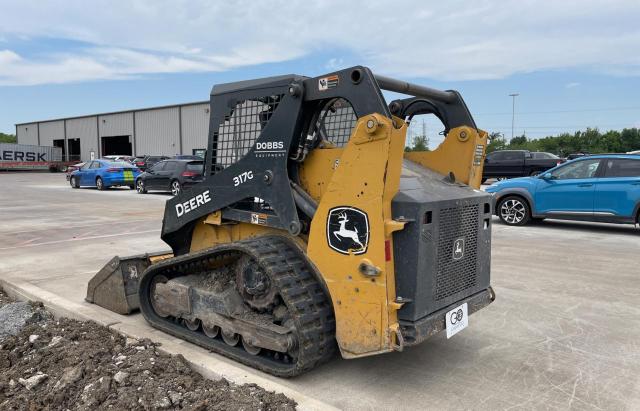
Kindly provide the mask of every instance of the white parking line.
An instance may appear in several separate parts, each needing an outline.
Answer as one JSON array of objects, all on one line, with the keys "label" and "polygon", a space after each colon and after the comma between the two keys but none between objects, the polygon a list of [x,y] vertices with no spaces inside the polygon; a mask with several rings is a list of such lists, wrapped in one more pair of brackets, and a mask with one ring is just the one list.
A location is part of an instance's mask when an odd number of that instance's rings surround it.
[{"label": "white parking line", "polygon": [[27,245],[36,241],[42,239],[42,237],[35,237],[37,238],[30,239],[18,244],[17,247]]},{"label": "white parking line", "polygon": [[[112,226],[118,224],[122,224],[131,225],[131,223],[143,222],[152,221],[157,221],[159,218],[149,218],[145,219],[132,220],[120,221],[106,221],[99,223],[88,224],[82,225],[63,225],[62,229],[68,230],[74,229],[92,227],[108,226]],[[45,231],[47,228],[40,228],[40,229],[5,232],[0,231],[0,234],[12,235],[19,234]]]},{"label": "white parking line", "polygon": [[7,250],[14,249],[31,247],[61,243],[78,241],[96,239],[114,237],[128,235],[148,233],[157,232],[161,229],[155,229],[151,230],[132,232],[128,232],[122,233],[97,236],[83,237],[61,240],[32,244],[20,245],[9,247],[0,248],[0,250]]}]

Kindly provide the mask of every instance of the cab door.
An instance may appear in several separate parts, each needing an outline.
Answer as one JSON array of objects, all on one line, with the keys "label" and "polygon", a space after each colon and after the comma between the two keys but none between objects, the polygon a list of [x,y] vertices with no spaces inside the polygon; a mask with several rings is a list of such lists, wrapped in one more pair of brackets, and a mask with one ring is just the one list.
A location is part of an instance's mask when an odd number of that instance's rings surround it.
[{"label": "cab door", "polygon": [[626,217],[635,218],[636,207],[640,204],[640,159],[622,158],[611,158],[609,159],[603,159],[603,176],[596,183],[594,212],[596,216],[603,217]]},{"label": "cab door", "polygon": [[558,168],[549,173],[545,173],[538,181],[535,197],[535,210],[539,214],[593,217],[595,189],[601,159],[584,159],[568,163],[564,166]]},{"label": "cab door", "polygon": [[491,153],[486,157],[484,165],[483,176],[488,177],[504,177],[521,176],[524,165],[524,161],[525,155],[524,151],[514,151],[507,150],[503,151],[498,151]]},{"label": "cab door", "polygon": [[161,178],[161,174],[166,162],[163,161],[156,163],[147,170],[147,175],[145,179],[145,183],[148,189],[157,189],[161,187],[159,182]]},{"label": "cab door", "polygon": [[98,175],[98,169],[102,168],[104,166],[98,161],[93,161],[85,174],[86,174],[86,185],[95,186],[96,184],[96,178]]},{"label": "cab door", "polygon": [[158,181],[157,179],[159,189],[170,190],[170,185],[176,171],[178,165],[176,161],[164,161],[165,164],[162,171],[159,174]]},{"label": "cab door", "polygon": [[80,185],[86,185],[87,177],[87,172],[89,169],[92,163],[92,161],[88,161],[80,168],[76,174],[78,181]]},{"label": "cab door", "polygon": [[484,161],[483,172],[483,178],[490,178],[496,175],[497,165],[497,161],[501,156],[501,152],[494,152],[487,154]]}]

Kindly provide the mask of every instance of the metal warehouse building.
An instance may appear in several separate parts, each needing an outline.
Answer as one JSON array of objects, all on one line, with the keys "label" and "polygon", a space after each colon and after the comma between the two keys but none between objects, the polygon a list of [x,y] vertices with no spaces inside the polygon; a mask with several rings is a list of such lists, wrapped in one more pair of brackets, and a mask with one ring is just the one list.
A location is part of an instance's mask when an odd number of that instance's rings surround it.
[{"label": "metal warehouse building", "polygon": [[193,154],[200,150],[206,150],[209,124],[209,101],[105,113],[16,124],[17,143],[25,144],[62,147],[63,157],[69,161],[84,160],[90,159],[92,154],[97,158],[106,155],[160,155]]}]

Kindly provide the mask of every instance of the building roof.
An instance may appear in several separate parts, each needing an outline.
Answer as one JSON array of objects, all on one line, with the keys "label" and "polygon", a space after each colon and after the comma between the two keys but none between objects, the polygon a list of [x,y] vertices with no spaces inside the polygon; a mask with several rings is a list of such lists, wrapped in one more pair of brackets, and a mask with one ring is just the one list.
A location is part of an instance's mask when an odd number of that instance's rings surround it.
[{"label": "building roof", "polygon": [[204,104],[209,104],[209,99],[204,101],[188,102],[186,103],[169,105],[148,107],[144,108],[124,110],[108,112],[97,113],[85,115],[65,117],[44,120],[16,123],[15,126],[26,125],[30,124],[51,122],[92,117],[99,116],[128,113],[171,108],[188,106]]}]

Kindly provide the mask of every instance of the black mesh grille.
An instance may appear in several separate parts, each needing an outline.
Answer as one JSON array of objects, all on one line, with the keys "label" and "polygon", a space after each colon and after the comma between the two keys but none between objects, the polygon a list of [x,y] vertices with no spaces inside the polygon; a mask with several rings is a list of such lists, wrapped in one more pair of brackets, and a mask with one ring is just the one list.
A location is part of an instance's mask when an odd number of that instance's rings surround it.
[{"label": "black mesh grille", "polygon": [[275,111],[283,95],[275,95],[238,102],[230,113],[220,125],[218,131],[214,133],[214,144],[213,149],[215,161],[210,174],[218,172],[240,160],[250,150]]},{"label": "black mesh grille", "polygon": [[328,107],[321,111],[319,119],[319,128],[324,132],[323,136],[336,147],[343,147],[348,142],[353,129],[357,121],[357,117],[350,103],[344,99],[337,99]]},{"label": "black mesh grille", "polygon": [[[441,209],[439,215],[438,268],[435,291],[435,300],[438,301],[475,286],[477,282],[477,237],[479,213],[479,204],[461,207]],[[454,245],[459,238],[464,241],[463,256],[457,260],[454,255]]]}]

